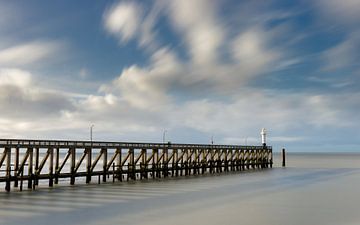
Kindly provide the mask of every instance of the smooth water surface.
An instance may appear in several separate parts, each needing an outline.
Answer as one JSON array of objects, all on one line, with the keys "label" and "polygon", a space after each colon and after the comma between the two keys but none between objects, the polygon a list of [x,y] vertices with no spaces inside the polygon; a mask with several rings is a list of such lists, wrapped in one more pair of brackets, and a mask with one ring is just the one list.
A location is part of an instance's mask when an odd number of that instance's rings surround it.
[{"label": "smooth water surface", "polygon": [[288,225],[360,225],[360,154],[287,154],[287,168],[279,168],[280,155],[275,155],[276,168],[259,171],[236,172],[218,175],[197,176],[132,182],[97,184],[85,185],[80,183],[72,187],[65,185],[50,189],[45,186],[35,191],[14,192],[6,193],[1,190],[0,195],[0,225],[26,224],[30,225],[87,224],[85,225],[140,224],[156,225],[163,224],[201,224]]}]

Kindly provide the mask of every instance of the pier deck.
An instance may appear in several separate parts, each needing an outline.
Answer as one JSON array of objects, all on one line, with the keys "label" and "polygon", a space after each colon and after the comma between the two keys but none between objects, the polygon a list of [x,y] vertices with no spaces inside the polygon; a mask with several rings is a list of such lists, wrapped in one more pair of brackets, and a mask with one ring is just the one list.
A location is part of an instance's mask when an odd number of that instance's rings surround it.
[{"label": "pier deck", "polygon": [[113,181],[159,178],[171,176],[184,176],[208,173],[216,173],[256,169],[262,169],[272,167],[273,159],[271,146],[208,145],[198,144],[147,143],[115,142],[81,141],[37,140],[0,139],[0,176],[0,182],[5,183],[5,190],[10,192],[12,184],[21,190],[25,181],[29,189],[35,189],[40,180],[47,180],[50,187],[67,177],[73,186],[77,177],[84,177],[86,183],[90,183],[94,176],[98,177],[98,182],[105,182],[111,177]]}]

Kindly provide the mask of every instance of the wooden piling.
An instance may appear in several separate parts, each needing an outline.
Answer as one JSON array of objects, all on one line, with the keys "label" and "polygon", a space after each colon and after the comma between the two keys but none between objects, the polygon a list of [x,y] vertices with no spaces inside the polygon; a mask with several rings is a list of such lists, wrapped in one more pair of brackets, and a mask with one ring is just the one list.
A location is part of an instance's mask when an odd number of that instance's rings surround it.
[{"label": "wooden piling", "polygon": [[69,153],[71,154],[70,171],[71,175],[70,180],[70,184],[73,185],[75,184],[75,168],[76,164],[75,166],[76,160],[76,152],[74,147],[73,147],[69,149]]},{"label": "wooden piling", "polygon": [[286,158],[285,154],[286,156],[285,149],[284,147],[282,150],[282,167],[285,167],[286,165],[286,160],[285,162]]},{"label": "wooden piling", "polygon": [[59,169],[59,160],[60,150],[57,146],[56,150],[56,154],[55,165],[55,173],[54,177],[55,179],[54,183],[57,184],[58,184],[58,177],[57,172]]},{"label": "wooden piling", "polygon": [[33,148],[28,148],[29,155],[28,172],[28,189],[32,189],[33,183]]},{"label": "wooden piling", "polygon": [[8,192],[10,192],[11,186],[11,182],[10,184],[11,180],[11,148],[8,147],[6,148],[5,149],[7,159],[6,164],[6,183],[5,190]]},{"label": "wooden piling", "polygon": [[[5,149],[0,156],[0,171],[3,164],[7,167],[1,171],[6,171],[4,176],[0,178],[0,183],[4,181],[6,190],[10,191],[11,181],[16,188],[20,180],[20,190],[22,190],[23,180],[27,180],[28,188],[34,188],[39,184],[39,179],[47,179],[50,187],[59,182],[59,178],[65,178],[70,179],[70,185],[75,184],[76,177],[86,177],[86,183],[91,182],[91,176],[98,176],[98,182],[106,182],[111,175],[114,183],[116,178],[120,181],[124,178],[130,180],[147,179],[149,175],[156,178],[171,176],[194,175],[209,173],[218,173],[232,171],[238,171],[246,169],[264,169],[272,166],[272,148],[268,146],[244,146],[210,145],[137,143],[62,141],[12,140],[0,139],[0,148]],[[68,149],[66,156],[60,161],[60,149]],[[76,151],[83,150],[83,155],[77,159]],[[25,156],[20,156],[20,149],[27,149]],[[42,157],[39,152],[47,148],[46,156]],[[42,170],[45,165],[49,165],[48,171]],[[122,149],[129,151],[122,157]],[[108,152],[112,149],[116,149],[114,155]],[[69,170],[61,171],[66,166],[70,166]],[[85,163],[86,171],[80,169]],[[93,150],[96,157],[92,162]],[[283,153],[283,161],[285,166],[285,153]],[[13,159],[11,150],[15,150]],[[139,150],[139,154],[135,155]]]},{"label": "wooden piling", "polygon": [[107,154],[108,152],[106,148],[103,148],[102,150],[103,154],[102,152],[103,156],[103,182],[106,182],[107,170]]},{"label": "wooden piling", "polygon": [[19,153],[20,155],[19,147],[16,147],[15,154],[15,158],[14,175],[15,180],[14,181],[14,187],[18,187],[18,179],[17,172],[19,169]]},{"label": "wooden piling", "polygon": [[49,153],[49,157],[50,155],[49,160],[49,187],[52,187],[53,185],[53,174],[54,170],[53,172],[54,165],[53,167],[54,155],[54,150],[53,148],[50,148],[48,149]]}]

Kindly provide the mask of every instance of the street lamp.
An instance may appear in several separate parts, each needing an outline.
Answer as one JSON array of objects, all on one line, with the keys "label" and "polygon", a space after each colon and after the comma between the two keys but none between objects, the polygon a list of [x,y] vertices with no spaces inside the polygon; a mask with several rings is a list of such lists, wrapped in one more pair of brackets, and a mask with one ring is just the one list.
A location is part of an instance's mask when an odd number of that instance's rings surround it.
[{"label": "street lamp", "polygon": [[93,129],[94,125],[93,123],[90,127],[90,140],[92,143],[93,137]]},{"label": "street lamp", "polygon": [[165,139],[167,131],[166,128],[163,132],[163,143],[165,143]]}]

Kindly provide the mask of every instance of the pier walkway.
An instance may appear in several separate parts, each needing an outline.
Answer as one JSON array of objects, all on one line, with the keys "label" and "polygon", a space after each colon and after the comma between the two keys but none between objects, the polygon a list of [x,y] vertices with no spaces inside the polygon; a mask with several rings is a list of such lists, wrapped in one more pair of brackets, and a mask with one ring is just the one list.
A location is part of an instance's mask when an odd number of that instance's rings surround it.
[{"label": "pier walkway", "polygon": [[272,167],[273,161],[272,146],[256,146],[222,145],[187,144],[157,143],[106,142],[92,141],[37,140],[0,139],[0,183],[5,183],[5,191],[10,191],[12,185],[22,191],[24,181],[29,189],[35,189],[40,180],[47,180],[50,187],[64,180],[70,180],[70,184],[74,186],[76,178],[83,177],[87,184],[95,177],[97,182],[105,182],[109,179],[121,181],[126,180],[146,179],[150,178],[154,179],[171,176],[184,176],[208,173],[216,173],[256,169],[262,169]]}]

